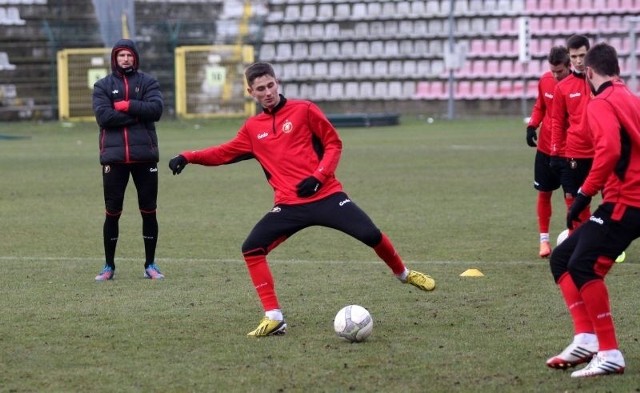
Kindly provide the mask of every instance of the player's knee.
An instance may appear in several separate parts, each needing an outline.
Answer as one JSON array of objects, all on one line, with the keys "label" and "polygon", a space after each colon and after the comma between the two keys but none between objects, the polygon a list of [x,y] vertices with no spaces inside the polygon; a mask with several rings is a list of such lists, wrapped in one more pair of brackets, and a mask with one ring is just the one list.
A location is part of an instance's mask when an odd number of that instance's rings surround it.
[{"label": "player's knee", "polygon": [[362,242],[370,247],[375,247],[381,243],[382,239],[382,235],[381,231],[376,228],[375,230],[369,230],[363,231],[356,237]]},{"label": "player's knee", "polygon": [[558,283],[562,275],[567,272],[567,264],[565,260],[554,250],[550,257],[549,263],[551,272],[555,282]]}]

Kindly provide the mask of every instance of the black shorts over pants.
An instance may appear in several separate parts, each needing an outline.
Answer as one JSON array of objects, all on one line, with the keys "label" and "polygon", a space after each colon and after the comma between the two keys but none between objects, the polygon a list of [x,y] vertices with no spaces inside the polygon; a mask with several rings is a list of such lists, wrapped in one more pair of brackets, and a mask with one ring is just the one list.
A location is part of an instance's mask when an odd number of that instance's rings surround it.
[{"label": "black shorts over pants", "polygon": [[103,184],[104,198],[106,211],[111,214],[119,214],[123,209],[124,198],[126,189],[130,176],[132,177],[137,190],[138,204],[140,210],[144,212],[154,212],[157,207],[158,183],[158,172],[157,163],[150,162],[150,163],[116,164],[107,164],[102,167]]},{"label": "black shorts over pants", "polygon": [[615,260],[629,245],[632,241],[640,237],[640,208],[604,203],[597,208],[588,221],[579,226],[568,238],[554,249],[550,259],[550,268],[556,283],[564,273],[568,271],[579,290],[588,281],[604,277]]},{"label": "black shorts over pants", "polygon": [[534,188],[539,191],[546,192],[550,192],[559,188],[561,184],[559,174],[550,167],[550,160],[551,156],[538,150],[536,152],[534,166]]},{"label": "black shorts over pants", "polygon": [[276,205],[255,225],[242,246],[242,255],[266,255],[279,244],[302,229],[312,226],[322,226],[335,229],[353,237],[371,247],[378,245],[382,238],[382,234],[366,213],[362,210],[343,192],[338,192],[318,201],[299,205]]}]

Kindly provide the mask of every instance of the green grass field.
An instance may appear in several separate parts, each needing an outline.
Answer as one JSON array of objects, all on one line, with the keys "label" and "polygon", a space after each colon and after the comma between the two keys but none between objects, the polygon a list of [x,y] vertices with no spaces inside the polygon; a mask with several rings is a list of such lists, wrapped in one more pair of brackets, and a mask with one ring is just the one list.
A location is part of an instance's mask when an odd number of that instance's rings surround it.
[{"label": "green grass field", "polygon": [[[187,122],[161,121],[158,130],[161,144],[158,263],[168,279],[156,282],[143,279],[143,249],[134,186],[130,183],[120,228],[116,279],[102,284],[93,281],[103,264],[102,237],[103,207],[96,124],[2,123],[0,134],[24,139],[0,139],[0,309],[0,392],[611,392],[640,391],[640,334],[636,325],[639,302],[636,295],[640,250],[634,243],[628,251],[626,263],[617,265],[607,279],[620,343],[628,365],[625,375],[574,381],[567,372],[546,369],[545,360],[568,344],[572,334],[570,321],[545,261],[537,257],[537,226],[532,178],[533,150],[525,145],[522,119],[508,118],[426,122],[404,117],[400,127],[340,129],[345,148],[338,174],[351,198],[369,213],[379,227],[388,234],[409,266],[433,275],[439,287],[429,294],[399,283],[371,249],[342,234],[325,228],[311,228],[294,236],[271,253],[270,262],[289,327],[288,335],[255,340],[245,337],[263,315],[240,254],[240,246],[255,222],[272,207],[272,193],[259,166],[253,160],[218,168],[188,166],[181,176],[172,176],[167,167],[169,158],[183,150],[206,147],[234,136],[240,120]],[[350,302],[368,307],[376,323],[369,341],[350,345],[333,334],[333,315]],[[553,238],[562,229],[565,210],[559,193],[554,196]],[[479,268],[486,276],[478,278],[459,277],[468,268]]]}]

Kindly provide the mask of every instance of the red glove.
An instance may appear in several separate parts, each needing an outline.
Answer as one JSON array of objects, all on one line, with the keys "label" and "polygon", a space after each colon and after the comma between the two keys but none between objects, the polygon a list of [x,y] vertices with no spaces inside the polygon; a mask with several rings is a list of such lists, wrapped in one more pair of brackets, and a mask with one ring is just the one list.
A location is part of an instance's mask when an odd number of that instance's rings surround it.
[{"label": "red glove", "polygon": [[114,109],[118,111],[127,112],[128,112],[130,103],[130,101],[126,100],[127,101],[122,100],[124,101],[119,101],[114,103]]}]

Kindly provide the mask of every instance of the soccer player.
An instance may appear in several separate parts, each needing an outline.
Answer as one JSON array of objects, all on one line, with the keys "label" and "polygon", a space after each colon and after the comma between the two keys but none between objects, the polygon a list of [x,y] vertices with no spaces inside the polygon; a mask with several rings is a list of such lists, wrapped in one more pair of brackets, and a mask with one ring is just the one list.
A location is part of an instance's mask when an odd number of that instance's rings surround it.
[{"label": "soccer player", "polygon": [[590,361],[586,367],[572,373],[571,377],[587,377],[624,372],[625,362],[618,346],[607,287],[604,278],[614,263],[614,259],[634,240],[640,237],[640,99],[625,86],[618,76],[620,71],[616,50],[608,44],[601,43],[594,46],[585,56],[586,76],[595,96],[588,104],[586,111],[588,127],[593,133],[595,153],[591,170],[579,190],[567,215],[567,226],[579,220],[583,209],[589,205],[592,197],[602,191],[603,200],[588,221],[579,226],[564,242],[554,249],[550,259],[551,271],[567,306],[573,322],[574,332],[573,342],[558,355],[547,360],[548,367],[563,369]]},{"label": "soccer player", "polygon": [[[582,184],[590,169],[594,152],[590,132],[585,128],[584,111],[591,94],[585,79],[585,73],[584,58],[590,46],[588,38],[580,35],[573,35],[566,41],[573,70],[571,74],[558,83],[554,91],[554,96],[552,114],[551,156],[550,165],[559,175],[567,208],[571,205],[577,193],[578,188]],[[590,216],[590,206],[586,206],[579,219],[583,222]]]},{"label": "soccer player", "polygon": [[[549,239],[549,232],[552,209],[551,199],[553,191],[560,187],[560,179],[557,173],[550,168],[551,149],[551,140],[552,108],[553,96],[556,84],[570,74],[570,61],[567,49],[561,45],[551,48],[548,59],[550,70],[543,74],[539,80],[538,87],[538,95],[531,114],[530,120],[526,129],[526,142],[531,147],[537,147],[534,164],[534,188],[538,190],[537,205],[537,211],[539,234],[539,256],[546,259],[551,253],[551,247]],[[540,126],[539,136],[535,133]]]},{"label": "soccer player", "polygon": [[236,136],[225,143],[200,150],[186,151],[170,160],[169,165],[174,175],[180,173],[188,163],[210,166],[229,164],[245,159],[255,158],[263,168],[268,182],[274,190],[274,206],[254,227],[242,245],[242,252],[248,271],[265,313],[257,328],[250,332],[247,336],[260,337],[285,334],[287,326],[274,287],[274,280],[266,259],[269,252],[300,230],[315,225],[337,229],[355,238],[373,249],[378,256],[385,262],[401,282],[410,284],[422,290],[429,291],[435,289],[435,281],[430,276],[407,268],[387,236],[379,230],[365,212],[358,207],[347,195],[335,175],[342,149],[342,143],[336,130],[323,113],[313,102],[289,99],[278,93],[279,83],[270,63],[259,62],[251,65],[244,71],[249,93],[263,107],[263,112],[249,118],[239,130]]},{"label": "soccer player", "polygon": [[158,172],[157,163],[159,159],[158,141],[155,124],[161,118],[164,104],[158,81],[149,75],[139,71],[139,55],[134,42],[128,39],[121,39],[113,46],[111,54],[111,63],[112,73],[95,83],[93,91],[93,109],[99,128],[99,144],[105,207],[106,211],[103,232],[105,263],[103,270],[95,277],[95,281],[104,281],[113,279],[115,271],[115,254],[119,233],[119,220],[122,213],[126,187],[131,176],[137,190],[138,204],[142,219],[142,234],[145,251],[144,277],[152,279],[163,279],[163,275],[154,261],[158,234],[158,222],[156,216],[158,185]]}]

